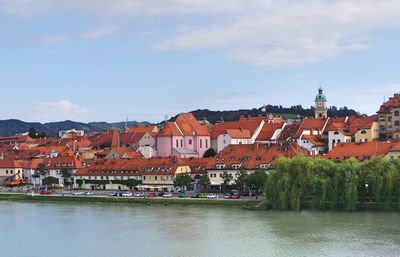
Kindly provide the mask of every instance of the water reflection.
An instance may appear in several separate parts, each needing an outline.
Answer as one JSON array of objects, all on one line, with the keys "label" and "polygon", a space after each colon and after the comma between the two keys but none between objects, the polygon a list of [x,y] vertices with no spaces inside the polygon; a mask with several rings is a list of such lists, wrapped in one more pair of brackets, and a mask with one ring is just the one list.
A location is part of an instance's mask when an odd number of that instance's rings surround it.
[{"label": "water reflection", "polygon": [[119,205],[103,205],[10,203],[3,201],[0,205],[0,239],[1,256],[57,256],[94,256],[98,257],[113,256],[183,256],[187,257],[208,256],[378,256],[397,256],[400,252],[400,225],[397,221],[400,217],[399,213],[370,213],[318,212],[253,212],[230,208],[206,207],[139,206]]}]

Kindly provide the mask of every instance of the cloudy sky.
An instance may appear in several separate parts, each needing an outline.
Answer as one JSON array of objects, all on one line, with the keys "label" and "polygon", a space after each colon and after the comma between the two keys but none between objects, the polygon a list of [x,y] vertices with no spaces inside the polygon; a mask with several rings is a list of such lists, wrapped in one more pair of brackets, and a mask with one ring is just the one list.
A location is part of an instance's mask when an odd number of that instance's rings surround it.
[{"label": "cloudy sky", "polygon": [[384,99],[400,91],[400,0],[311,1],[305,0],[111,0],[0,0],[0,82],[1,88],[0,119],[16,118],[28,121],[55,121],[69,119],[80,121],[121,121],[126,119],[156,121],[183,111],[203,108],[222,110],[259,107],[264,104],[296,105],[311,106],[319,84],[324,87],[330,105],[347,106],[372,115]]}]

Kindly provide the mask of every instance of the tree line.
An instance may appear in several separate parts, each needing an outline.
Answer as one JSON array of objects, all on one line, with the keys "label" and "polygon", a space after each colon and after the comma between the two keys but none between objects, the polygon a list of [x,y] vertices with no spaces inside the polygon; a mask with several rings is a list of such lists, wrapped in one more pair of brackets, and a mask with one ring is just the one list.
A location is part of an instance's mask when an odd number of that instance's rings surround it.
[{"label": "tree line", "polygon": [[400,210],[400,160],[391,160],[384,158],[376,158],[366,161],[361,162],[351,158],[338,163],[330,160],[315,158],[298,157],[296,158],[280,158],[277,162],[274,170],[267,175],[265,186],[266,201],[269,208],[283,210],[293,210],[298,211],[306,206],[322,210],[345,210],[354,211],[360,206],[374,207],[374,209],[395,210]]}]

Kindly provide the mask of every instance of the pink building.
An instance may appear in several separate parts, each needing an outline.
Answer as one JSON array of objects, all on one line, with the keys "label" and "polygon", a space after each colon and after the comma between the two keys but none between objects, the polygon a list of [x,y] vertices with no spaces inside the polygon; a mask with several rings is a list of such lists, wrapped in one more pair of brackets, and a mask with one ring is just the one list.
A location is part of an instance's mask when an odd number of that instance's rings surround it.
[{"label": "pink building", "polygon": [[207,125],[200,124],[194,116],[190,113],[181,113],[177,118],[175,122],[168,122],[160,132],[157,137],[157,152],[158,156],[177,156],[181,158],[199,157],[203,157],[204,153],[211,147],[210,133],[209,128]]}]

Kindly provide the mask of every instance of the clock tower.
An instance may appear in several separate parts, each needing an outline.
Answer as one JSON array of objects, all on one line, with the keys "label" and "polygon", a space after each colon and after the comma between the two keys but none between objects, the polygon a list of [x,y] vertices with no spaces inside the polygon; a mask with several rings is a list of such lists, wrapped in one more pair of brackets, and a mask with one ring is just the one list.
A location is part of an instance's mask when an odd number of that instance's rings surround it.
[{"label": "clock tower", "polygon": [[320,119],[327,118],[328,116],[328,112],[326,96],[323,94],[323,90],[321,86],[318,90],[318,93],[315,99],[315,118]]}]

